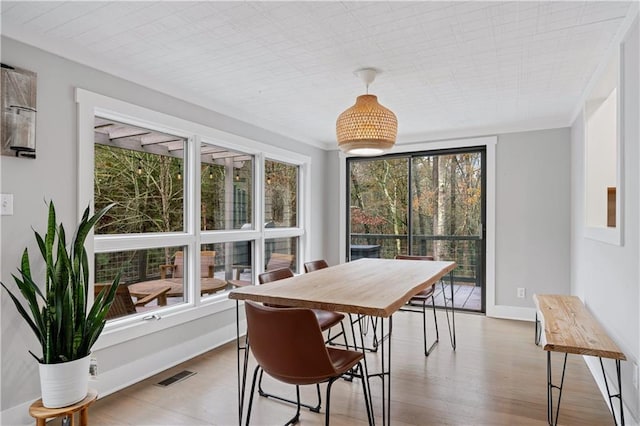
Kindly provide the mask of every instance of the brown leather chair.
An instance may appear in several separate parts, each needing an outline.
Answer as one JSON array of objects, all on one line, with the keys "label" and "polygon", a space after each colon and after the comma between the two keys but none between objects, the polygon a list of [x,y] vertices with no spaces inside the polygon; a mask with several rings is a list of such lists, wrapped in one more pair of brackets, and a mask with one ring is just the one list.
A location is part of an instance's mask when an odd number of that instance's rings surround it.
[{"label": "brown leather chair", "polygon": [[316,260],[304,263],[305,272],[307,273],[316,271],[320,269],[323,269],[328,267],[328,265],[326,261],[322,259],[318,260]]},{"label": "brown leather chair", "polygon": [[[317,319],[322,331],[325,331],[336,325],[341,324],[344,318],[343,314],[335,312],[316,309],[312,309]],[[282,279],[289,278],[294,276],[293,272],[288,268],[275,269],[276,270],[263,273],[258,276],[259,282],[260,284],[264,284]],[[284,306],[276,306],[280,308]]]},{"label": "brown leather chair", "polygon": [[[438,327],[434,297],[435,289],[435,282],[434,284],[418,293],[411,298],[405,307],[399,310],[403,311],[423,313],[423,337],[424,353],[427,357],[431,352],[433,348],[439,341],[439,336]],[[426,317],[426,304],[429,299],[431,300],[435,324],[436,337],[434,342],[427,348]],[[398,255],[397,254],[396,259],[413,260],[433,261],[434,257],[430,256]],[[420,311],[410,308],[416,305],[422,306]]]},{"label": "brown leather chair", "polygon": [[[292,267],[294,260],[294,255],[290,254],[272,253],[266,266],[265,270],[268,272],[284,268],[288,269]],[[243,287],[253,285],[252,281],[240,280],[239,275],[241,269],[245,267],[248,268],[250,267],[245,265],[246,266],[240,266],[235,269],[236,273],[236,277],[232,280],[228,280],[228,283],[234,286],[239,287]]]},{"label": "brown leather chair", "polygon": [[[296,386],[297,406],[296,414],[287,424],[297,423],[300,415],[300,397],[299,386],[327,382],[325,424],[329,425],[330,411],[330,393],[333,382],[358,365],[358,371],[363,372],[361,361],[364,357],[363,352],[327,347],[315,315],[310,309],[294,308],[273,308],[246,301],[245,305],[248,345],[258,364],[254,372],[246,422],[249,425],[257,375],[259,371],[263,371],[279,381]],[[368,393],[368,377],[363,374],[363,386],[369,425],[372,421]],[[302,339],[304,344],[299,344]]]},{"label": "brown leather chair", "polygon": [[[345,331],[342,321],[345,314],[317,309],[312,310],[322,331],[326,331],[339,324],[342,329],[342,334],[345,338],[345,344],[348,348]],[[294,276],[293,272],[288,267],[262,273],[258,277],[260,285],[292,277]],[[260,376],[259,389],[260,396],[268,396],[288,402],[294,403],[294,401],[289,400],[276,396],[271,395],[264,392],[261,386],[262,380],[262,376]],[[319,412],[321,403],[320,391],[318,387],[318,404],[315,406],[310,406],[303,404],[306,407],[315,412]],[[286,308],[287,306],[268,304],[265,305],[276,308]],[[329,333],[327,343],[339,336],[339,334],[332,338]]]}]

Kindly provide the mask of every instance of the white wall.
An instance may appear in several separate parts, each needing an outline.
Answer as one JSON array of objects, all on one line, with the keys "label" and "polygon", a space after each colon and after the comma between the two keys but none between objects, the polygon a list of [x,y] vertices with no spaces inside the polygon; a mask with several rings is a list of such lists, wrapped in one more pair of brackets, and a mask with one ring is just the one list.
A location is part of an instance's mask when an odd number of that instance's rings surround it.
[{"label": "white wall", "polygon": [[[638,407],[639,395],[633,384],[633,363],[637,364],[640,356],[640,319],[638,307],[640,303],[639,244],[639,169],[640,111],[639,107],[640,93],[639,77],[640,73],[640,49],[638,19],[624,39],[622,73],[624,77],[621,95],[623,106],[622,127],[623,177],[623,246],[609,244],[585,237],[585,168],[585,135],[582,113],[577,117],[571,129],[572,165],[571,205],[572,209],[571,266],[571,292],[582,299],[591,313],[595,316],[625,353],[629,361],[622,363],[623,398],[627,407],[634,416],[636,425],[640,416]],[[609,376],[614,377],[609,367]],[[602,374],[594,373],[596,377]]]},{"label": "white wall", "polygon": [[[4,156],[0,158],[1,192],[14,194],[14,215],[0,217],[1,243],[1,278],[4,283],[14,285],[10,274],[15,273],[23,249],[27,246],[32,254],[32,268],[42,274],[42,270],[31,228],[44,229],[46,221],[45,200],[54,199],[59,221],[63,221],[67,229],[73,229],[77,220],[77,126],[74,88],[78,87],[295,152],[311,156],[311,179],[313,183],[310,234],[311,247],[310,258],[321,258],[324,253],[324,218],[318,213],[324,209],[324,184],[325,152],[279,135],[148,89],[3,37],[1,62],[38,72],[37,127],[36,133],[37,159],[31,160]],[[103,393],[126,384],[124,380],[134,380],[235,336],[235,316],[231,315],[233,304],[228,303],[229,309],[217,315],[157,333],[139,340],[98,351],[102,383],[93,384]],[[3,415],[2,424],[30,423],[26,407],[40,395],[36,361],[26,352],[28,348],[40,354],[37,342],[12,305],[6,293],[1,291],[1,393],[0,405]],[[154,352],[158,354],[151,360],[148,355]],[[211,332],[220,328],[220,334]]]},{"label": "white wall", "polygon": [[[570,130],[566,128],[499,135],[497,147],[496,194],[496,305],[533,308],[532,295],[536,293],[570,294],[569,264],[570,260]],[[519,286],[526,288],[526,296],[523,300],[516,297],[516,290]]]}]

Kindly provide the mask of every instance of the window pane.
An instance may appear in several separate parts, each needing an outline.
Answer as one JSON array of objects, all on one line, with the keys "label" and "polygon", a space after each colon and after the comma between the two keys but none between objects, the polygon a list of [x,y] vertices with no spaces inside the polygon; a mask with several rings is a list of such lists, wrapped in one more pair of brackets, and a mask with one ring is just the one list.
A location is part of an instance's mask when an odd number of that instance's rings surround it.
[{"label": "window pane", "polygon": [[[227,285],[228,280],[238,280],[252,283],[253,279],[252,274],[253,267],[252,252],[253,241],[240,241],[236,242],[228,242],[202,245],[202,254],[203,258],[201,259],[202,269],[201,279],[202,295],[204,297],[217,292],[233,288],[232,284]],[[204,268],[205,263],[209,264],[213,260],[213,270]],[[208,257],[209,261],[205,262],[204,257]],[[212,252],[214,257],[210,257]]]},{"label": "window pane", "polygon": [[265,223],[267,228],[293,227],[297,227],[298,166],[288,164],[270,160],[265,160]]},{"label": "window pane", "polygon": [[[184,255],[185,251],[183,247],[170,247],[168,248],[159,248],[101,253],[95,254],[95,290],[99,291],[103,286],[112,282],[118,272],[121,271],[120,288],[115,301],[108,314],[109,319],[144,312],[154,311],[169,304],[181,303],[185,301],[184,292]],[[150,297],[149,302],[139,305],[135,305],[146,297]]]},{"label": "window pane", "polygon": [[408,158],[397,158],[395,159],[355,160],[349,162],[350,179],[349,183],[350,199],[350,259],[355,260],[364,257],[370,257],[393,258],[398,254],[407,252],[408,185]]},{"label": "window pane", "polygon": [[286,267],[290,268],[294,273],[298,272],[297,267],[298,237],[293,237],[289,238],[285,238],[265,239],[265,270],[269,271]]},{"label": "window pane", "polygon": [[252,220],[253,156],[233,151],[207,144],[202,144],[201,152],[201,230],[208,230],[253,229]]},{"label": "window pane", "polygon": [[95,144],[94,185],[95,207],[96,211],[111,203],[116,205],[100,220],[95,229],[96,234],[118,234],[164,232],[180,232],[184,230],[183,206],[184,188],[184,158],[185,139],[179,137],[96,117],[95,122]]},{"label": "window pane", "polygon": [[461,280],[466,280],[478,283],[479,265],[481,261],[482,240],[482,152],[471,152],[458,154],[421,156],[412,158],[412,255],[431,255],[438,259],[454,259],[458,265],[456,269],[456,277]]}]

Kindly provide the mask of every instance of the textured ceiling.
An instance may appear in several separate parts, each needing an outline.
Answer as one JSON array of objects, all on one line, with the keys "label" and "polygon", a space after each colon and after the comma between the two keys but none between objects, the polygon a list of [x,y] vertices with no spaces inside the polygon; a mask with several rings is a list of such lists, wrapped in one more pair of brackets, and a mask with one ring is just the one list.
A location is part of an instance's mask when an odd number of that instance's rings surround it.
[{"label": "textured ceiling", "polygon": [[352,74],[357,68],[376,67],[383,71],[369,89],[398,116],[400,142],[568,125],[592,74],[601,63],[633,2],[170,2],[1,2],[2,34],[217,111],[317,146],[335,147],[335,118],[365,91],[364,84]]}]

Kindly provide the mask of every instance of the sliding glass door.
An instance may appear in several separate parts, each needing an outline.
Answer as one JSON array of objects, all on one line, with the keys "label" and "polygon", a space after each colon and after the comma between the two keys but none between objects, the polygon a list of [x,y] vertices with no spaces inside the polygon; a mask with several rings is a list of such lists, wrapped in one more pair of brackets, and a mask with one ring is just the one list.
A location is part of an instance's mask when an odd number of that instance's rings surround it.
[{"label": "sliding glass door", "polygon": [[[399,254],[430,255],[439,260],[454,260],[459,265],[454,272],[455,298],[456,307],[484,313],[484,229],[485,217],[484,148],[466,148],[462,150],[453,150],[415,153],[373,158],[351,158],[346,162],[349,174],[348,189],[348,261],[366,257],[392,258]],[[436,303],[441,305],[443,301],[441,294]]]}]

